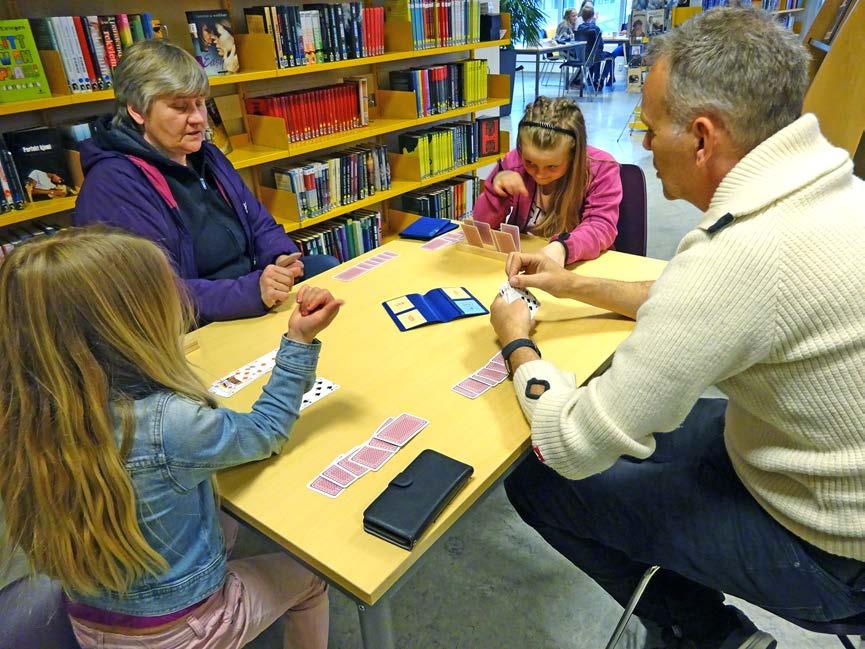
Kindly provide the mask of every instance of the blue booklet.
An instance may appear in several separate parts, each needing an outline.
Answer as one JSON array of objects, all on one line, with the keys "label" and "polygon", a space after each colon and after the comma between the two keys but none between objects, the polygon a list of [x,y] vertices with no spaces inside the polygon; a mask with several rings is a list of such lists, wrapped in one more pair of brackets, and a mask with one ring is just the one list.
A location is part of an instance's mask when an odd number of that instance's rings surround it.
[{"label": "blue booklet", "polygon": [[462,287],[435,288],[424,294],[409,294],[392,299],[382,303],[387,313],[402,332],[428,324],[446,322],[461,318],[489,313],[482,303],[466,289]]},{"label": "blue booklet", "polygon": [[400,232],[400,237],[404,238],[427,241],[457,228],[457,224],[447,219],[442,219],[427,217],[421,217]]}]

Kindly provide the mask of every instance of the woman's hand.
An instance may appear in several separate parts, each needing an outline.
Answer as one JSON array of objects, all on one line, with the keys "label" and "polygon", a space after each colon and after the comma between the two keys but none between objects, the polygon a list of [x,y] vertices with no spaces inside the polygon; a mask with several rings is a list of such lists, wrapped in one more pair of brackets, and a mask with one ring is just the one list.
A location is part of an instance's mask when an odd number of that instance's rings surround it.
[{"label": "woman's hand", "polygon": [[288,297],[297,278],[303,275],[303,263],[299,261],[300,253],[279,256],[274,264],[267,265],[261,274],[259,283],[262,302],[269,308],[282,304]]},{"label": "woman's hand", "polygon": [[344,302],[334,298],[328,290],[305,285],[299,289],[296,299],[297,305],[290,317],[286,336],[290,339],[298,342],[311,343],[313,339],[333,321]]},{"label": "woman's hand", "polygon": [[503,197],[521,194],[527,197],[528,193],[526,186],[521,175],[513,171],[506,170],[500,172],[494,177],[492,185],[493,189],[498,195]]}]

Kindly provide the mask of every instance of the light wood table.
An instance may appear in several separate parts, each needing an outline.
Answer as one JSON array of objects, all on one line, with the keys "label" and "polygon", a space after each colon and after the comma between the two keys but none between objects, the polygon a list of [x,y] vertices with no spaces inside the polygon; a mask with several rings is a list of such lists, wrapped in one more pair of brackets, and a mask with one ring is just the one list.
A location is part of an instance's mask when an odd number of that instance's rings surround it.
[{"label": "light wood table", "polygon": [[[426,552],[528,449],[529,430],[508,380],[473,401],[450,390],[455,383],[482,366],[499,350],[487,315],[400,332],[386,314],[381,302],[410,292],[424,292],[437,287],[462,286],[489,305],[504,280],[503,257],[478,253],[461,243],[434,251],[421,250],[419,242],[398,240],[383,246],[400,256],[346,284],[331,278],[342,268],[310,280],[347,301],[340,315],[321,336],[323,345],[317,373],[342,387],[303,412],[280,456],[225,471],[218,478],[224,508],[276,542],[355,600],[358,606],[364,644],[369,649],[390,649],[394,646],[386,594]],[[409,552],[362,531],[362,512],[424,448],[431,448],[474,466],[472,479]],[[632,321],[586,305],[559,300],[542,294],[535,339],[546,358],[575,373],[579,385],[601,368],[633,327]],[[276,347],[287,325],[288,310],[254,319],[211,324],[194,333],[200,347],[187,356],[208,383]],[[364,442],[385,418],[405,411],[429,420],[429,425],[377,472],[369,472],[333,500],[309,490],[306,485],[338,455]],[[608,251],[597,260],[579,265],[577,273],[627,280],[647,280],[659,276],[665,262]],[[264,377],[221,403],[238,411],[248,411],[265,381]],[[536,240],[523,245],[537,249],[545,242]]]},{"label": "light wood table", "polygon": [[581,40],[577,41],[572,41],[562,44],[557,43],[544,45],[515,47],[516,54],[527,54],[534,55],[535,59],[535,97],[539,97],[540,83],[540,70],[541,56],[551,54],[557,52],[562,52],[573,49],[581,43],[585,45],[586,41]]}]

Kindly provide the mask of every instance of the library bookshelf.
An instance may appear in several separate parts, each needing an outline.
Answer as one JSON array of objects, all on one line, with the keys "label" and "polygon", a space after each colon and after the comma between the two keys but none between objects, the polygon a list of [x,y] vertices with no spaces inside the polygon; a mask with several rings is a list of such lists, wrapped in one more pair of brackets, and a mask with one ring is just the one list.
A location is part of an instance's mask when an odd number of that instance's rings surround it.
[{"label": "library bookshelf", "polygon": [[[503,75],[488,74],[487,100],[432,116],[417,118],[413,93],[387,90],[379,87],[391,69],[474,58],[475,50],[510,44],[510,16],[502,14],[503,39],[418,50],[412,49],[410,24],[391,21],[385,23],[385,53],[374,56],[281,69],[274,68],[275,53],[270,34],[236,34],[241,70],[234,74],[210,77],[211,94],[217,98],[234,149],[227,157],[277,221],[289,232],[321,223],[357,209],[381,205],[385,235],[388,229],[387,200],[458,175],[472,174],[485,165],[493,164],[508,151],[507,133],[502,133],[500,155],[489,156],[426,179],[412,173],[412,164],[394,164],[391,188],[313,218],[300,220],[292,195],[269,187],[270,164],[363,142],[380,142],[386,136],[459,118],[505,105],[510,101],[510,77]],[[367,75],[370,100],[369,125],[301,142],[290,142],[282,119],[244,113],[245,98],[329,84],[346,76]],[[0,104],[0,132],[15,128],[57,123],[69,110],[78,115],[111,112],[112,90],[72,95],[67,92],[62,64],[55,52],[39,52],[53,92],[49,98]],[[244,26],[243,7],[256,4],[255,0],[214,2],[157,0],[146,8],[168,26],[172,41],[190,49],[184,11],[206,8],[229,8],[235,28]],[[19,5],[13,0],[8,0],[4,11],[0,9],[1,18],[100,13],[143,10],[145,6],[130,2],[111,3],[110,9],[103,0],[78,0],[62,4],[49,0],[36,0]],[[25,209],[0,214],[0,232],[4,227],[52,216],[64,222],[75,205],[75,196],[30,204]],[[80,168],[71,170],[72,176],[81,175]],[[74,166],[78,156],[70,156]]]}]

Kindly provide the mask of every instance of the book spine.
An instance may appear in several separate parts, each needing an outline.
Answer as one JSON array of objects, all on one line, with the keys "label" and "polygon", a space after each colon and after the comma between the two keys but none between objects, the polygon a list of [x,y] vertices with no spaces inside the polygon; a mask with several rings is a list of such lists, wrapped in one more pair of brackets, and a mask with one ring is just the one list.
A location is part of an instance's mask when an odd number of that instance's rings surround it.
[{"label": "book spine", "polygon": [[132,36],[128,15],[124,13],[120,13],[116,15],[119,34],[122,45],[126,48],[130,47],[134,43]]},{"label": "book spine", "polygon": [[88,82],[92,90],[99,90],[99,75],[97,75],[93,60],[88,45],[83,22],[81,17],[77,16],[71,17],[75,31],[77,41],[87,73]]},{"label": "book spine", "polygon": [[105,89],[111,88],[112,82],[110,71],[111,69],[102,37],[97,16],[88,16],[81,19],[86,23],[95,56],[94,63],[98,62],[102,85],[101,87]]}]

